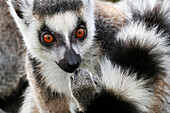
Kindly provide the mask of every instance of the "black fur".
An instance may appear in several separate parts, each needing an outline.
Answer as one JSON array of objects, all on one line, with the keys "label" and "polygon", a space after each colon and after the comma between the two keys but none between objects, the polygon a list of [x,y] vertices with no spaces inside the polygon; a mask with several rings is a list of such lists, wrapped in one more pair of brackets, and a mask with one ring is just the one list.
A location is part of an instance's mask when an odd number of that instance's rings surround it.
[{"label": "black fur", "polygon": [[31,53],[30,55],[29,53],[28,58],[31,64],[33,70],[33,74],[37,83],[37,84],[42,85],[39,87],[45,87],[45,81],[43,81],[43,77],[40,72],[41,68],[40,69],[41,62],[39,62],[36,58],[32,58]]},{"label": "black fur", "polygon": [[99,15],[96,15],[95,23],[96,29],[96,33],[95,40],[99,42],[105,42],[105,40],[110,40],[107,42],[111,42],[115,40],[115,36],[118,31],[119,31],[119,27],[112,22],[113,21],[109,21],[109,19],[104,19],[106,18]]},{"label": "black fur", "polygon": [[79,11],[83,4],[81,0],[46,0],[38,1],[40,0],[35,0],[34,2],[33,9],[33,13],[36,14],[43,16],[46,15],[52,15],[56,13],[62,13],[68,11]]},{"label": "black fur", "polygon": [[145,47],[141,48],[140,45],[135,45],[134,42],[135,44],[137,40],[131,40],[131,43],[127,44],[126,42],[119,40],[117,41],[116,39],[112,44],[110,40],[107,40],[108,43],[105,42],[104,41],[102,45],[103,53],[112,61],[113,65],[118,65],[122,67],[122,69],[126,70],[130,70],[130,73],[137,73],[137,77],[138,79],[142,78],[147,79],[158,79],[159,74],[160,75],[164,75],[164,70],[160,65],[162,61],[159,59],[165,54],[161,53],[152,53],[151,55],[151,51],[154,47],[154,45],[150,47],[151,48]]},{"label": "black fur", "polygon": [[[93,75],[92,79],[88,71],[81,69],[80,69],[75,72],[73,77],[71,80],[71,86],[73,93],[74,96],[82,107],[83,107],[83,113],[135,113],[139,113],[138,107],[134,104],[135,102],[130,100],[126,100],[124,96],[120,94],[120,95],[115,94],[113,89],[107,89],[101,81],[101,79],[97,76]],[[82,113],[81,111],[76,110],[76,113]],[[95,82],[95,86],[94,84]]]},{"label": "black fur", "polygon": [[[108,20],[107,22],[101,17],[97,17],[96,20],[96,34],[95,38],[97,42],[101,45],[101,52],[102,56],[107,56],[111,61],[114,67],[114,65],[116,65],[120,66],[123,70],[130,70],[129,74],[133,73],[137,73],[137,78],[140,79],[140,78],[149,79],[155,80],[159,78],[158,76],[160,75],[164,75],[164,70],[160,65],[162,61],[159,59],[166,53],[161,53],[161,52],[150,54],[151,50],[157,45],[150,45],[150,47],[145,46],[147,45],[141,45],[144,47],[140,47],[140,45],[138,42],[140,39],[137,37],[129,43],[126,42],[122,40],[117,40],[116,37],[117,34],[121,28],[118,27],[112,23],[112,25]],[[132,9],[133,17],[133,21],[144,22],[148,25],[148,28],[155,27],[157,24],[159,27],[158,32],[162,31],[160,30],[165,30],[165,32],[170,32],[168,31],[169,29],[168,24],[164,23],[166,19],[159,11],[159,10],[154,9],[154,11],[148,11],[143,15],[142,15],[135,9],[134,8],[134,13]],[[128,25],[129,23],[128,22],[124,25]],[[132,5],[131,8],[133,9]]]},{"label": "black fur", "polygon": [[83,113],[139,113],[139,111],[138,111],[136,106],[131,103],[133,102],[128,101],[124,101],[121,99],[121,95],[120,97],[113,96],[115,95],[109,91],[103,90],[100,94],[96,94],[96,98],[93,100],[92,100],[90,104],[87,108],[89,108]]}]

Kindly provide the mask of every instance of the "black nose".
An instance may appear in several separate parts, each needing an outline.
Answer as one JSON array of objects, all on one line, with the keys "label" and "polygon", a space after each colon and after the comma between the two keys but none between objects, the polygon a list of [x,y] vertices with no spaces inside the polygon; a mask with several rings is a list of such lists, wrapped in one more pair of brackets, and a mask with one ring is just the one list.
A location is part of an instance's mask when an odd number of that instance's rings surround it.
[{"label": "black nose", "polygon": [[[79,58],[74,58],[76,59],[69,59],[67,62],[67,67],[73,70],[78,68],[80,63]],[[78,57],[78,56],[77,55],[77,57]]]},{"label": "black nose", "polygon": [[79,66],[81,62],[81,60],[80,55],[75,54],[75,55],[70,56],[69,54],[69,58],[66,59],[67,66],[66,64],[66,66],[67,70],[64,71],[69,72],[71,73],[75,71]]},{"label": "black nose", "polygon": [[79,54],[75,54],[77,53],[72,49],[68,49],[70,50],[67,50],[63,59],[59,61],[58,65],[60,65],[58,66],[66,72],[71,73],[75,71],[79,66],[81,62],[81,58]]}]

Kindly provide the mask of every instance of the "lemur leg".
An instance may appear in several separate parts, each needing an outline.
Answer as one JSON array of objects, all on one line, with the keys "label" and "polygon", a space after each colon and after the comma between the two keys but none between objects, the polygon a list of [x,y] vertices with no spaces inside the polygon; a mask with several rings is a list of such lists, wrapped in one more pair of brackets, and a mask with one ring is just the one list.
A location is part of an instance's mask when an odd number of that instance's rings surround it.
[{"label": "lemur leg", "polygon": [[[71,80],[71,86],[73,93],[73,94],[81,106],[82,112],[78,111],[78,112],[76,110],[76,113],[115,113],[141,113],[138,109],[137,111],[137,106],[136,106],[132,104],[128,101],[122,99],[121,96],[118,95],[118,96],[114,94],[114,89],[106,88],[105,85],[104,81],[102,80],[102,76],[100,79],[100,76],[92,76],[90,72],[89,71],[84,69],[79,69],[74,75]],[[110,82],[114,82],[116,81],[112,81]],[[111,75],[110,77],[112,77]]]},{"label": "lemur leg", "polygon": [[86,107],[90,105],[91,101],[92,100],[96,97],[94,96],[101,91],[102,87],[100,78],[97,76],[92,76],[92,75],[88,70],[84,69],[81,69],[77,70],[71,78],[71,86],[73,93],[73,94],[80,104],[80,105],[82,108],[82,110],[88,109]]}]

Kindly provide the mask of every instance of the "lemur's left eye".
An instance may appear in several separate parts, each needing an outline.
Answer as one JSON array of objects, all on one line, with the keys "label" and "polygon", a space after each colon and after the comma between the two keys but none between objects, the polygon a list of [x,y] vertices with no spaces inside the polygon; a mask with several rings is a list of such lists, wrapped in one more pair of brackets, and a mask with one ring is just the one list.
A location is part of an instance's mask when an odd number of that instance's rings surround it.
[{"label": "lemur's left eye", "polygon": [[85,38],[87,34],[85,26],[81,25],[77,28],[76,33],[76,38],[80,39],[84,39]]},{"label": "lemur's left eye", "polygon": [[51,46],[52,45],[54,41],[54,37],[51,33],[45,32],[46,33],[42,33],[41,38],[41,42],[46,46]]}]

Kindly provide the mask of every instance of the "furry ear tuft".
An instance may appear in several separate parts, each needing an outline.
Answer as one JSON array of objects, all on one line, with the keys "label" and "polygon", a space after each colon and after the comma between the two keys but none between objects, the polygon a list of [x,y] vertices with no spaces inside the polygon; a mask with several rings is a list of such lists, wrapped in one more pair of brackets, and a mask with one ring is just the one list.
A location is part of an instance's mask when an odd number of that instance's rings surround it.
[{"label": "furry ear tuft", "polygon": [[24,15],[23,17],[23,11],[21,9],[21,5],[22,5],[21,1],[17,0],[12,0],[11,2],[15,11],[17,15],[20,19],[23,19]]},{"label": "furry ear tuft", "polygon": [[10,11],[12,15],[12,16],[16,18],[17,15],[17,18],[22,19],[20,20],[24,19],[24,16],[26,18],[30,16],[32,16],[32,9],[34,0],[7,0],[7,2],[9,6]]}]

